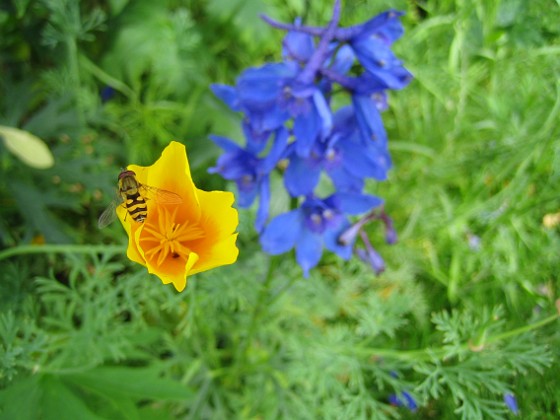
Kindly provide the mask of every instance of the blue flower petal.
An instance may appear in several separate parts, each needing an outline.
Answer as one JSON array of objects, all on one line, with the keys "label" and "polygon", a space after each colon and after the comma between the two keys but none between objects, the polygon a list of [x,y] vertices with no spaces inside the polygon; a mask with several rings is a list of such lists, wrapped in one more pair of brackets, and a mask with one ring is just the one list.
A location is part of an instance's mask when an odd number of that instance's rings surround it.
[{"label": "blue flower petal", "polygon": [[411,73],[398,62],[395,62],[390,65],[376,66],[377,65],[364,66],[368,71],[356,78],[353,85],[354,91],[360,94],[369,94],[380,90],[391,89],[397,90],[405,87],[409,84],[413,77]]},{"label": "blue flower petal", "polygon": [[225,179],[232,180],[239,180],[242,178],[245,183],[255,182],[257,178],[256,167],[258,164],[258,159],[252,154],[236,146],[237,149],[225,153],[218,158],[216,166],[208,169],[208,173],[220,173]]},{"label": "blue flower petal", "polygon": [[376,274],[382,273],[385,269],[385,264],[381,256],[372,248],[366,249],[357,249],[356,252],[359,258],[370,265]]},{"label": "blue flower petal", "polygon": [[292,210],[292,211],[279,215],[272,219],[261,234],[260,241],[264,251],[272,255],[281,254],[288,251],[293,248],[302,230],[302,213],[298,210]]},{"label": "blue flower petal", "polygon": [[333,182],[335,188],[339,191],[353,191],[358,192],[362,191],[364,184],[364,179],[355,176],[341,166],[336,167],[329,167],[327,171],[329,176]]},{"label": "blue flower petal", "polygon": [[407,408],[412,411],[416,410],[418,406],[415,400],[412,395],[408,392],[403,390],[402,395],[404,398],[405,399]]},{"label": "blue flower petal", "polygon": [[260,171],[262,173],[268,173],[272,171],[277,164],[279,160],[283,158],[285,154],[288,142],[289,134],[287,130],[283,126],[277,130],[274,142],[267,156],[264,157],[261,164]]},{"label": "blue flower petal", "polygon": [[389,47],[380,39],[370,38],[351,43],[352,47],[359,61],[363,64],[365,69],[373,73],[377,70],[388,67],[394,67],[399,61]]},{"label": "blue flower petal", "polygon": [[355,61],[356,57],[351,47],[347,45],[343,45],[343,46],[339,48],[332,64],[330,67],[331,70],[339,74],[346,74],[351,68]]},{"label": "blue flower petal", "polygon": [[259,205],[255,221],[255,227],[256,231],[260,233],[263,229],[265,224],[268,217],[270,200],[270,190],[269,177],[265,176],[261,179],[260,186],[260,190]]},{"label": "blue flower petal", "polygon": [[289,113],[285,110],[281,108],[275,103],[271,104],[268,104],[266,108],[257,110],[247,110],[247,114],[246,119],[251,128],[254,132],[254,135],[261,136],[277,129],[283,125],[285,121],[289,119]]},{"label": "blue flower petal", "polygon": [[306,114],[302,114],[297,116],[294,121],[293,131],[296,139],[295,147],[296,149],[296,153],[301,157],[308,157],[315,142],[316,141],[321,130],[322,121],[315,107],[312,107],[310,111]]},{"label": "blue flower petal", "polygon": [[352,252],[353,242],[343,245],[339,241],[339,237],[344,231],[350,227],[350,223],[345,219],[341,217],[341,222],[337,228],[325,230],[324,239],[325,247],[332,252],[333,252],[343,259],[348,260],[352,257]]},{"label": "blue flower petal", "polygon": [[255,129],[250,123],[248,119],[245,119],[242,123],[243,132],[247,141],[247,147],[246,145],[248,151],[257,155],[265,149],[268,143],[269,138],[271,133],[270,131],[264,131]]},{"label": "blue flower petal", "polygon": [[343,155],[343,165],[346,171],[356,177],[361,178],[373,178],[379,180],[383,180],[387,179],[387,174],[391,166],[391,160],[388,152],[385,147],[376,148],[374,143],[370,141],[370,147],[365,147],[352,141],[340,141],[339,147]]},{"label": "blue flower petal", "polygon": [[291,196],[296,197],[311,194],[316,186],[318,184],[321,172],[321,166],[311,158],[300,158],[295,154],[290,157],[290,162],[284,174],[284,184]]},{"label": "blue flower petal", "polygon": [[320,234],[314,233],[306,229],[304,229],[297,241],[296,248],[296,260],[302,268],[305,277],[309,277],[309,270],[317,265],[321,259],[323,243],[322,237]]},{"label": "blue flower petal", "polygon": [[354,107],[356,120],[357,120],[361,135],[364,142],[366,144],[372,140],[384,146],[387,144],[387,135],[379,112],[373,100],[368,96],[358,95],[354,94],[352,97],[352,102]]},{"label": "blue flower petal", "polygon": [[383,204],[383,200],[381,198],[365,194],[349,192],[337,192],[324,201],[333,207],[338,209],[343,213],[350,215],[357,215],[365,213]]},{"label": "blue flower petal", "polygon": [[295,75],[294,68],[284,63],[270,63],[257,68],[250,68],[244,71],[237,80],[237,87],[239,98],[244,106],[262,108],[263,104],[276,102],[288,80]]},{"label": "blue flower petal", "polygon": [[215,144],[221,148],[227,153],[238,152],[243,150],[238,144],[227,138],[222,136],[212,135],[208,136]]},{"label": "blue flower petal", "polygon": [[373,34],[385,40],[386,44],[390,45],[403,35],[404,30],[399,18],[400,16],[404,15],[404,12],[393,10],[389,10],[374,17],[363,24],[363,31],[358,37],[364,38],[369,37]]},{"label": "blue flower petal", "polygon": [[256,197],[259,192],[259,183],[255,182],[249,184],[243,181],[245,180],[237,180],[236,184],[238,188],[237,199],[237,205],[242,208],[247,208],[251,206]]},{"label": "blue flower petal", "polygon": [[222,84],[211,84],[210,88],[215,95],[225,103],[234,111],[238,112],[242,110],[241,109],[239,102],[237,93],[234,87]]},{"label": "blue flower petal", "polygon": [[332,129],[333,125],[333,120],[331,111],[327,102],[325,98],[320,90],[316,90],[313,95],[313,102],[318,116],[321,122],[321,135],[323,139],[329,134]]},{"label": "blue flower petal", "polygon": [[289,31],[283,41],[283,55],[284,59],[291,59],[300,62],[305,62],[309,60],[314,50],[313,37],[305,33],[294,31]]},{"label": "blue flower petal", "polygon": [[517,401],[513,393],[505,393],[503,397],[504,401],[506,405],[513,414],[517,415],[519,412]]}]

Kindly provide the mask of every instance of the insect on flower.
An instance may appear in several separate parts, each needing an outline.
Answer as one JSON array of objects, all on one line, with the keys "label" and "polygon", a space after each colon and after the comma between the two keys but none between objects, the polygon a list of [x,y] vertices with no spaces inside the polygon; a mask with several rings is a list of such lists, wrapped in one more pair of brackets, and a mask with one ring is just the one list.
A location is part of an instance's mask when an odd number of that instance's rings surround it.
[{"label": "insect on flower", "polygon": [[98,220],[98,226],[100,229],[105,227],[114,221],[117,217],[116,210],[117,206],[121,205],[125,207],[127,212],[134,221],[139,223],[143,223],[147,216],[148,212],[146,200],[151,199],[161,204],[182,204],[182,199],[178,194],[165,190],[139,183],[136,178],[136,172],[129,170],[122,170],[118,177],[118,196],[103,212]]}]

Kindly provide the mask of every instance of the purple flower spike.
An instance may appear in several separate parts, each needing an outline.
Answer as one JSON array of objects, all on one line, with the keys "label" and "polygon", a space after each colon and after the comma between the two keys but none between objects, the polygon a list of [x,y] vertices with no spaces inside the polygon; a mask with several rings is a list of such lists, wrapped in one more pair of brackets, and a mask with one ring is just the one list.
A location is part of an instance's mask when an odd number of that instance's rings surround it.
[{"label": "purple flower spike", "polygon": [[[276,255],[295,249],[296,262],[302,267],[305,277],[318,264],[325,249],[346,260],[355,253],[378,273],[385,269],[385,263],[364,232],[365,224],[376,219],[384,224],[386,243],[396,243],[397,235],[390,217],[383,211],[381,199],[363,193],[366,182],[386,180],[392,165],[387,136],[381,113],[388,108],[387,90],[404,88],[410,81],[411,75],[391,49],[392,44],[402,36],[401,12],[390,10],[355,26],[344,28],[339,27],[341,9],[340,0],[334,0],[332,19],[324,26],[306,26],[297,18],[293,24],[283,24],[263,15],[263,19],[272,27],[286,31],[282,44],[282,61],[249,68],[241,73],[234,86],[214,84],[211,91],[232,110],[241,113],[245,143],[242,147],[225,137],[213,136],[212,140],[225,151],[211,170],[238,184],[238,206],[246,207],[259,200],[255,223],[264,252]],[[268,219],[273,172],[283,178],[285,188],[292,198],[292,210]],[[411,407],[413,398],[406,392],[399,396]],[[319,188],[327,193],[318,194]]]}]

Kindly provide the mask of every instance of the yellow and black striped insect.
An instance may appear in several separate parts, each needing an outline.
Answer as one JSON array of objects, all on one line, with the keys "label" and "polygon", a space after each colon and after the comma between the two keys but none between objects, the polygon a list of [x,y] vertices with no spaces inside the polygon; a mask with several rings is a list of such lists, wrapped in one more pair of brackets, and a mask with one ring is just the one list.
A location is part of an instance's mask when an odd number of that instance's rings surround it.
[{"label": "yellow and black striped insect", "polygon": [[135,172],[130,170],[122,170],[118,177],[118,196],[103,212],[98,220],[98,227],[101,229],[113,222],[116,218],[116,209],[118,205],[123,205],[132,219],[136,222],[143,223],[147,217],[148,211],[146,200],[151,198],[161,204],[178,204],[182,203],[181,197],[176,193],[142,184],[137,181]]}]

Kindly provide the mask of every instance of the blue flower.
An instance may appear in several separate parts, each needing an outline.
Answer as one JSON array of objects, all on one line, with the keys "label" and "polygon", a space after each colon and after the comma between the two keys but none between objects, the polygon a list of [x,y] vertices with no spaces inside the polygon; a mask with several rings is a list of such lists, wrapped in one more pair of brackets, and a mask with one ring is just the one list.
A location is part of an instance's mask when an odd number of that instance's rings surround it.
[{"label": "blue flower", "polygon": [[[284,60],[287,61],[292,60],[302,65],[309,61],[315,49],[313,38],[311,35],[296,31],[288,31],[283,41],[282,45],[283,49],[282,54]],[[297,18],[294,25],[297,27],[301,25],[301,19]]]},{"label": "blue flower", "polygon": [[365,245],[365,249],[361,248],[357,248],[356,252],[359,258],[364,262],[370,265],[373,270],[377,275],[385,271],[385,264],[383,259],[379,253],[374,249],[366,235],[361,231],[361,235]]},{"label": "blue flower", "polygon": [[298,71],[297,63],[270,63],[258,68],[250,68],[244,71],[237,80],[236,87],[218,84],[211,85],[214,94],[224,101],[233,111],[240,111],[244,113],[246,119],[254,132],[260,134],[270,132],[282,126],[290,117],[287,108],[280,106],[288,84],[294,79]]},{"label": "blue flower", "polygon": [[392,244],[396,242],[397,236],[391,217],[386,213],[384,208],[372,211],[366,215],[362,217],[355,223],[342,232],[338,239],[339,243],[344,244],[355,243],[358,236],[360,237],[365,248],[359,248],[355,245],[355,252],[361,260],[369,264],[377,275],[381,273],[385,270],[385,263],[381,256],[373,247],[367,234],[364,229],[365,225],[371,221],[375,220],[379,220],[383,222],[385,229],[385,239],[388,244]]},{"label": "blue flower", "polygon": [[356,33],[349,41],[352,48],[358,59],[372,79],[372,83],[375,79],[379,86],[388,89],[400,89],[406,86],[412,78],[411,74],[404,68],[401,61],[397,59],[390,48],[393,42],[402,36],[403,30],[399,17],[404,13],[392,10],[381,14],[364,23]]},{"label": "blue flower", "polygon": [[295,137],[295,151],[298,156],[308,157],[315,143],[325,138],[332,128],[332,117],[331,112],[322,92],[316,86],[303,84],[298,81],[294,81],[294,83],[286,87],[283,99],[283,106],[288,109],[293,119],[293,133]]},{"label": "blue flower", "polygon": [[254,201],[258,194],[260,198],[259,207],[255,223],[255,227],[260,233],[268,216],[270,194],[269,175],[283,155],[287,144],[288,134],[285,129],[281,128],[276,131],[275,139],[268,155],[260,159],[251,149],[244,149],[229,139],[219,136],[211,136],[212,140],[226,152],[218,158],[217,166],[209,169],[209,173],[218,173],[227,180],[231,180],[236,182],[238,190],[237,202],[240,207],[249,207]]},{"label": "blue flower", "polygon": [[308,195],[312,193],[319,180],[321,172],[325,171],[332,181],[337,191],[352,191],[359,192],[363,190],[364,179],[369,178],[380,180],[386,179],[387,173],[391,166],[391,160],[387,148],[370,140],[362,140],[366,135],[373,136],[369,125],[364,126],[368,134],[361,136],[357,117],[354,113],[352,107],[344,107],[335,114],[333,128],[330,135],[326,140],[314,143],[310,152],[306,157],[301,157],[295,152],[294,147],[290,147],[287,155],[289,162],[284,179],[286,187],[292,196]]},{"label": "blue flower", "polygon": [[516,399],[513,393],[505,393],[503,397],[505,403],[509,410],[515,415],[519,414],[519,411]]},{"label": "blue flower", "polygon": [[301,73],[299,65],[291,60],[283,63],[271,63],[258,68],[252,68],[245,70],[238,79],[235,87],[218,84],[212,85],[212,89],[215,95],[222,99],[233,111],[242,111],[245,115],[245,130],[251,133],[250,137],[259,138],[266,137],[272,131],[282,127],[288,119],[293,118],[293,133],[297,141],[296,150],[299,156],[308,156],[314,142],[321,136],[326,136],[332,125],[332,118],[329,107],[320,89],[315,86],[312,81],[307,82],[298,77]]},{"label": "blue flower", "polygon": [[[247,69],[238,77],[234,86],[214,84],[212,91],[233,110],[243,115],[242,126],[246,144],[244,148],[223,137],[212,138],[226,152],[211,171],[220,173],[225,178],[236,182],[239,192],[239,205],[245,207],[260,199],[255,225],[260,234],[263,249],[270,254],[280,254],[295,248],[296,258],[306,276],[320,262],[324,247],[346,260],[354,252],[377,272],[384,271],[384,262],[372,245],[363,227],[370,220],[381,220],[385,225],[386,242],[396,242],[396,234],[391,220],[383,211],[370,211],[381,204],[381,199],[363,194],[366,179],[385,180],[392,165],[381,114],[387,107],[387,90],[403,88],[412,77],[391,50],[392,43],[402,35],[403,29],[399,19],[401,12],[390,11],[375,17],[362,24],[339,29],[340,0],[335,0],[332,18],[326,27],[308,27],[298,20],[293,24],[282,24],[265,17],[268,23],[287,32],[282,44],[282,62]],[[283,176],[286,189],[292,197],[297,197],[297,208],[274,218],[267,224],[270,194],[270,173],[281,158],[287,163]],[[316,189],[324,173],[330,178],[334,192],[327,198],[318,198]],[[352,225],[349,217],[369,213]],[[351,103],[337,108],[333,105]],[[363,245],[356,246],[358,237]],[[270,144],[275,132],[275,140]]]},{"label": "blue flower", "polygon": [[277,216],[266,226],[261,236],[261,244],[266,253],[275,255],[284,253],[295,247],[296,251],[296,260],[303,270],[305,276],[309,276],[309,270],[317,265],[321,258],[324,247],[346,260],[351,257],[353,243],[340,244],[339,237],[350,225],[345,215],[355,215],[364,213],[382,204],[382,200],[376,197],[363,194],[349,193],[336,193],[325,199],[310,197],[305,200],[299,208]]},{"label": "blue flower", "polygon": [[416,402],[412,395],[406,391],[402,391],[401,393],[397,394],[391,394],[388,398],[391,405],[398,406],[402,406],[407,408],[411,411],[415,411],[418,407]]},{"label": "blue flower", "polygon": [[115,95],[115,90],[113,87],[109,86],[105,86],[101,89],[100,93],[100,97],[102,102],[104,103],[110,101]]},{"label": "blue flower", "polygon": [[374,99],[370,96],[365,96],[355,94],[351,96],[357,122],[364,144],[381,150],[386,148],[387,144],[387,135],[383,125],[383,122]]}]

